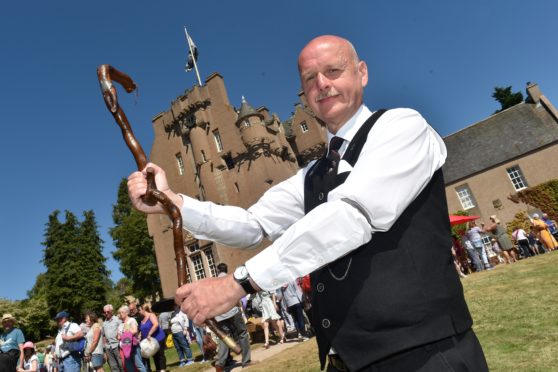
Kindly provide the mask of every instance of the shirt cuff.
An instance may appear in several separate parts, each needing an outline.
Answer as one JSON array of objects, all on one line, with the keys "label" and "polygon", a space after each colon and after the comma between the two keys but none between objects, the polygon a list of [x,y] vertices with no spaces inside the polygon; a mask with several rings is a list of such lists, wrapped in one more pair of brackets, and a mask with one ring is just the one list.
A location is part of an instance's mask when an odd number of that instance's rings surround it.
[{"label": "shirt cuff", "polygon": [[[295,279],[290,277],[288,270],[280,263],[280,260],[276,252],[268,247],[255,256],[248,260],[245,265],[251,278],[261,289],[269,291],[273,290]],[[273,265],[269,266],[271,262]]]}]

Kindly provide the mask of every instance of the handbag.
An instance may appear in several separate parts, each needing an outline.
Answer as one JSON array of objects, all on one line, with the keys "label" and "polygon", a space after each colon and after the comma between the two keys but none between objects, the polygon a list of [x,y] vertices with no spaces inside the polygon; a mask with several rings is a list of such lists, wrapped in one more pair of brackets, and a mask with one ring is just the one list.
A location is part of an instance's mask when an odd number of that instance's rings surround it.
[{"label": "handbag", "polygon": [[86,340],[85,338],[81,338],[81,339],[74,341],[68,341],[66,342],[67,346],[67,350],[71,352],[72,353],[83,353],[85,349],[86,344]]}]

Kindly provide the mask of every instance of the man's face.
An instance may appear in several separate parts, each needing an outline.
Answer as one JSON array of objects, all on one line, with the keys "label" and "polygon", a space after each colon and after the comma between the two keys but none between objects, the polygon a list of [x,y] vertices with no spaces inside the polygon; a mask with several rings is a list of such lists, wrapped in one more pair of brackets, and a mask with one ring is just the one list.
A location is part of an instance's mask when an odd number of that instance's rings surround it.
[{"label": "man's face", "polygon": [[128,305],[131,314],[135,314],[135,313],[137,310],[137,306],[136,302],[130,302]]},{"label": "man's face", "polygon": [[107,319],[111,319],[113,314],[112,311],[113,310],[110,310],[106,309],[105,311],[104,309],[105,318]]},{"label": "man's face", "polygon": [[354,115],[362,103],[363,89],[366,85],[368,80],[367,65],[363,62],[355,62],[356,55],[348,43],[343,39],[331,36],[324,36],[312,40],[302,51],[299,57],[299,68],[301,83],[309,105],[319,119],[325,122],[330,132],[335,134],[344,123]]},{"label": "man's face", "polygon": [[64,323],[66,322],[66,318],[64,317],[60,317],[62,318],[58,318],[57,321],[58,327],[59,329],[63,328]]},{"label": "man's face", "polygon": [[13,324],[11,320],[4,320],[3,322],[2,320],[2,325],[5,330],[9,330],[9,329],[13,328]]}]

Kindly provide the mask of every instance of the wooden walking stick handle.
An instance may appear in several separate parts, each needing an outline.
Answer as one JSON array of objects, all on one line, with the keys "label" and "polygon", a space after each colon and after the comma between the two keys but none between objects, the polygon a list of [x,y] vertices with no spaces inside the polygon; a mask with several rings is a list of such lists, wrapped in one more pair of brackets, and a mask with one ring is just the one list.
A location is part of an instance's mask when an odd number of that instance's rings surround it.
[{"label": "wooden walking stick handle", "polygon": [[[97,68],[97,73],[104,101],[108,109],[111,113],[121,130],[122,135],[136,162],[138,170],[142,171],[148,163],[147,158],[143,149],[135,137],[128,120],[124,112],[118,102],[116,87],[113,85],[113,81],[120,83],[128,93],[133,92],[137,87],[134,81],[126,74],[107,64],[103,64]],[[153,169],[148,168],[146,177],[148,185],[146,193],[143,197],[143,201],[149,205],[154,205],[158,202],[161,203],[166,213],[172,221],[173,241],[177,273],[178,286],[186,285],[187,279],[186,267],[187,263],[184,248],[182,224],[182,218],[180,210],[171,200],[167,195],[157,189]],[[214,319],[208,319],[205,323],[232,351],[238,354],[241,352],[241,348],[237,345],[235,341],[221,330]]]}]

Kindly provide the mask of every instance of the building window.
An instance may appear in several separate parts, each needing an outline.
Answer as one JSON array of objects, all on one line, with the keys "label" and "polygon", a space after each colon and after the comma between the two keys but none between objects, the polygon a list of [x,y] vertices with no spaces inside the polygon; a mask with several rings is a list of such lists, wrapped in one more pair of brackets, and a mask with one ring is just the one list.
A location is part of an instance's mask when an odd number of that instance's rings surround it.
[{"label": "building window", "polygon": [[521,190],[528,187],[527,183],[518,165],[506,169],[510,179],[516,191]]},{"label": "building window", "polygon": [[246,118],[243,122],[244,127],[251,127],[251,124],[249,120],[247,119]]},{"label": "building window", "polygon": [[208,266],[210,271],[210,275],[213,277],[216,277],[217,275],[215,262],[212,250],[213,249],[209,248],[205,250],[204,251],[205,255],[206,255]]},{"label": "building window", "polygon": [[190,252],[191,253],[192,253],[196,252],[200,250],[198,242],[191,244],[188,246],[188,248]]},{"label": "building window", "polygon": [[197,255],[190,256],[193,264],[196,280],[198,280],[202,279],[206,277],[205,272],[205,268],[204,268],[202,259],[201,254],[195,254]]},{"label": "building window", "polygon": [[223,150],[223,146],[221,138],[218,130],[217,129],[213,131],[213,133],[217,149],[218,152],[222,152]]},{"label": "building window", "polygon": [[237,182],[234,183],[234,184],[236,192],[239,193],[240,189],[239,191],[239,186]]},{"label": "building window", "polygon": [[177,163],[178,170],[180,175],[183,175],[184,173],[184,164],[183,159],[180,153],[179,153],[175,154],[175,155]]},{"label": "building window", "polygon": [[301,124],[300,122],[300,126],[303,134],[304,133],[305,133],[309,131],[309,128],[306,122],[304,120]]},{"label": "building window", "polygon": [[223,160],[224,160],[227,167],[230,170],[235,168],[235,164],[233,159],[229,152],[227,155],[223,156]]},{"label": "building window", "polygon": [[203,163],[207,162],[206,154],[205,154],[204,150],[201,150],[202,161]]},{"label": "building window", "polygon": [[475,207],[475,205],[473,197],[471,192],[468,186],[467,185],[463,185],[457,188],[456,189],[457,195],[462,206],[464,210],[470,209],[474,207]]},{"label": "building window", "polygon": [[185,123],[188,128],[191,128],[195,126],[196,124],[196,119],[195,114],[191,113],[192,114],[188,114],[185,118]]}]

